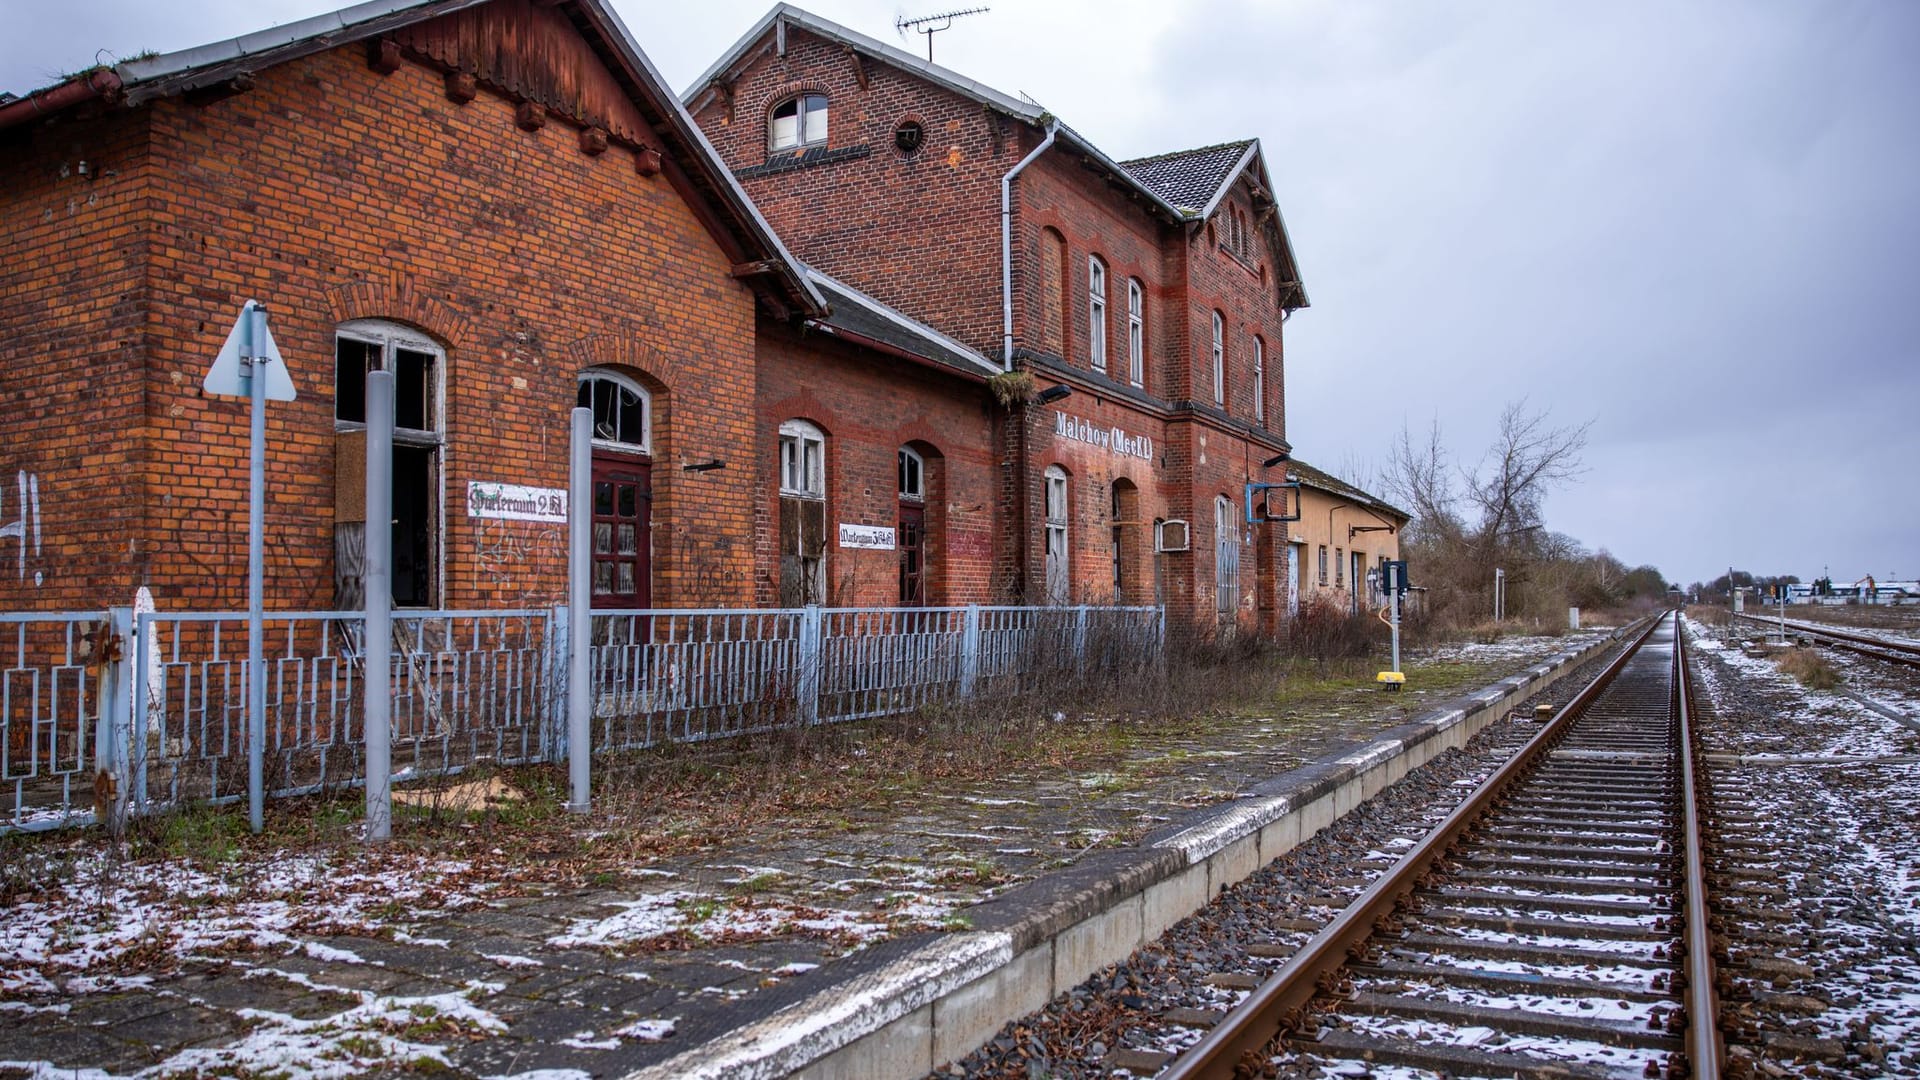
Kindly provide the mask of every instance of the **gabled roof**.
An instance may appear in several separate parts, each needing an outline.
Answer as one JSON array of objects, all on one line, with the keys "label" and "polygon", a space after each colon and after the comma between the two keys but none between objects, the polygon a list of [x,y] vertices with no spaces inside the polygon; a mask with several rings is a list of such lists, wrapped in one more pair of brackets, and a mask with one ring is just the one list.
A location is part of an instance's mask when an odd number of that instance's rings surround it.
[{"label": "gabled roof", "polygon": [[1402,525],[1411,520],[1411,515],[1380,498],[1297,459],[1290,459],[1285,467],[1291,479],[1296,479],[1304,486],[1329,494],[1358,506],[1377,511],[1399,520]]},{"label": "gabled roof", "polygon": [[[239,75],[369,38],[447,14],[487,4],[493,0],[371,0],[339,10],[219,42],[80,73],[55,86],[0,104],[0,128],[11,127],[91,99],[133,106],[155,99],[222,83]],[[720,226],[732,234],[721,246],[737,246],[745,261],[763,265],[803,312],[824,314],[823,300],[606,0],[559,0],[552,6],[563,8],[644,111],[659,114],[652,128],[676,165],[670,172],[722,213]]]},{"label": "gabled roof", "polygon": [[1206,147],[1167,153],[1121,162],[1121,166],[1172,204],[1190,211],[1203,209],[1214,204],[1216,197],[1238,173],[1256,140],[1240,140]]},{"label": "gabled roof", "polygon": [[[716,81],[724,81],[730,72],[751,58],[754,46],[771,33],[778,39],[787,26],[795,26],[903,70],[1003,114],[1041,129],[1058,122],[1054,115],[1036,102],[1015,98],[891,45],[857,32],[782,1],[758,21],[683,92],[681,102],[691,108]],[[1093,160],[1125,186],[1133,188],[1160,212],[1175,222],[1191,218],[1134,177],[1068,125],[1059,124],[1059,141],[1070,145]]]},{"label": "gabled roof", "polygon": [[804,263],[802,269],[831,305],[830,314],[812,323],[829,334],[907,354],[975,380],[1001,374],[1003,367],[975,350]]},{"label": "gabled roof", "polygon": [[[1105,171],[1117,183],[1136,192],[1155,211],[1175,223],[1205,221],[1213,215],[1234,180],[1248,167],[1258,163],[1260,183],[1267,192],[1273,189],[1256,139],[1124,162],[1117,162],[1036,102],[1013,97],[892,45],[860,33],[782,1],[754,24],[682,93],[681,102],[691,109],[718,83],[723,83],[759,54],[755,47],[770,35],[782,43],[788,27],[795,27],[912,74],[942,88],[1039,129],[1057,125],[1057,144],[1068,146]],[[1293,276],[1293,307],[1308,306],[1290,239],[1275,209],[1282,256]],[[1221,161],[1226,147],[1239,148],[1232,160]]]}]

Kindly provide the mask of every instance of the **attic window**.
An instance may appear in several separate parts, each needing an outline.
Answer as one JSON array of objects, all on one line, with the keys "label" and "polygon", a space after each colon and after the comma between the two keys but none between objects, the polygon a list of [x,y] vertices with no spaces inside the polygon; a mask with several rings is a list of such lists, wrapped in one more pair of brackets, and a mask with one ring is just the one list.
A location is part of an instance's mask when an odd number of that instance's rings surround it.
[{"label": "attic window", "polygon": [[827,97],[817,94],[805,94],[784,101],[775,107],[772,114],[769,133],[771,150],[777,151],[822,144],[827,141],[828,122]]},{"label": "attic window", "polygon": [[924,141],[924,127],[919,121],[908,119],[901,122],[896,128],[894,134],[894,144],[901,153],[907,155],[915,154],[921,147]]}]

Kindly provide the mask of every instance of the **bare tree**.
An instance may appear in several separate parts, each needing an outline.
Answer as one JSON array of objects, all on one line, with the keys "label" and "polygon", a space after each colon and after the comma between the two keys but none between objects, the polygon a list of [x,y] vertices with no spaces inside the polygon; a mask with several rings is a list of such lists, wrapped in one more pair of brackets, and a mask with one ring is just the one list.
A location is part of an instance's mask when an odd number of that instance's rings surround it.
[{"label": "bare tree", "polygon": [[1405,426],[1390,451],[1384,481],[1388,491],[1414,518],[1410,531],[1416,539],[1432,542],[1457,540],[1464,531],[1456,510],[1448,458],[1437,417],[1422,442],[1416,444]]},{"label": "bare tree", "polygon": [[1543,526],[1542,504],[1552,488],[1585,472],[1582,456],[1591,422],[1570,428],[1551,428],[1546,411],[1529,413],[1524,399],[1508,404],[1502,411],[1496,441],[1472,473],[1463,473],[1467,497],[1479,516],[1477,534],[1483,548],[1497,548],[1504,537]]}]

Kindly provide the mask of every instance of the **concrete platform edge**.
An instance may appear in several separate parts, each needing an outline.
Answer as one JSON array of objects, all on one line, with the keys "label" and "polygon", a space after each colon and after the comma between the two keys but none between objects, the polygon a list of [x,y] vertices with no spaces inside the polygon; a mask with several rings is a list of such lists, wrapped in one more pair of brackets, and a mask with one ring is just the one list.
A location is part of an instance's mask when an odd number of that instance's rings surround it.
[{"label": "concrete platform edge", "polygon": [[1095,853],[1064,870],[1033,880],[967,913],[973,929],[940,938],[873,972],[851,977],[728,1034],[626,1075],[629,1080],[722,1077],[917,1077],[976,1048],[1009,1020],[1026,1014],[1107,964],[1117,962],[1176,922],[1447,748],[1458,747],[1522,700],[1619,642],[1621,631],[1585,648],[1563,652],[1508,678],[1434,708],[1347,754],[1304,765],[1256,786],[1248,797],[1197,812],[1147,837],[1142,846]]}]

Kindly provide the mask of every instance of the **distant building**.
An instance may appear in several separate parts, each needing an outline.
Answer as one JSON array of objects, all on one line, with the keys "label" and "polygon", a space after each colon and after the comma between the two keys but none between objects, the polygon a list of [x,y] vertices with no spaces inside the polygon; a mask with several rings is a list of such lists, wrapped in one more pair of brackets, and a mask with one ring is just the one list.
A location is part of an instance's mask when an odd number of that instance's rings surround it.
[{"label": "distant building", "polygon": [[[1320,597],[1356,614],[1377,608],[1385,602],[1377,570],[1382,562],[1400,559],[1400,533],[1412,518],[1408,513],[1355,486],[1296,459],[1286,465],[1289,475],[1300,482],[1300,520],[1289,525],[1289,579],[1291,583],[1290,610]],[[1409,566],[1409,577],[1417,586],[1420,568]]]}]

